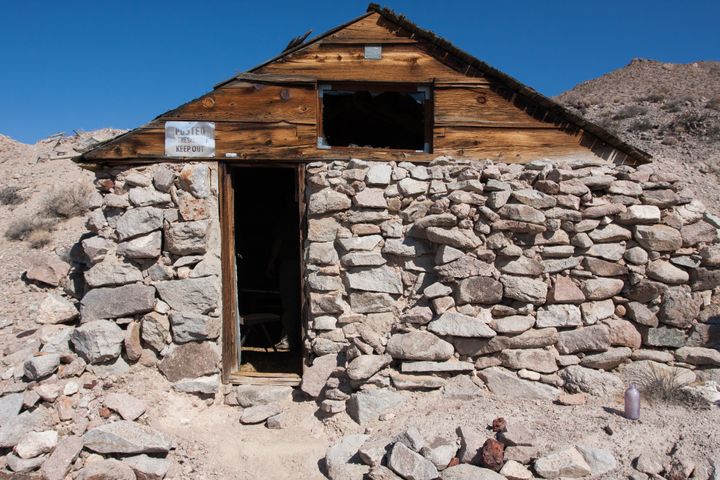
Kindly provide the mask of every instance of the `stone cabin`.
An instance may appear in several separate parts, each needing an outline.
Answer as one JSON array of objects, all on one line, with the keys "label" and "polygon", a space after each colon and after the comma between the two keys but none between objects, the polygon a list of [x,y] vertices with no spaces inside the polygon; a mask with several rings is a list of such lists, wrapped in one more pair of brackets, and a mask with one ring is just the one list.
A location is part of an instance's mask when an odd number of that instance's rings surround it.
[{"label": "stone cabin", "polygon": [[157,357],[159,369],[178,390],[201,394],[217,393],[221,384],[299,385],[329,414],[347,410],[359,422],[361,397],[379,391],[391,403],[393,389],[439,389],[456,376],[485,382],[493,393],[552,399],[561,388],[605,391],[622,388],[617,376],[605,372],[641,361],[683,367],[693,379],[720,365],[716,288],[720,283],[720,247],[716,246],[719,220],[680,188],[679,178],[654,172],[647,154],[389,10],[370,4],[367,13],[309,41],[295,40],[276,58],[216,85],[212,91],[84,153],[77,161],[94,170],[103,205],[89,214],[80,327],[73,333],[72,346],[90,363],[114,361],[120,353],[131,363],[148,354]]}]

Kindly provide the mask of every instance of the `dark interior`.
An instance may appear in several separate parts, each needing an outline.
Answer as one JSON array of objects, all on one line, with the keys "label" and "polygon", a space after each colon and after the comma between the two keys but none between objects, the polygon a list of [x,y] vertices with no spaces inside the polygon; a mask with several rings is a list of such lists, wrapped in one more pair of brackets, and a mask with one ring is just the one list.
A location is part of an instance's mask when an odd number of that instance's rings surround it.
[{"label": "dark interior", "polygon": [[[233,183],[235,194],[235,233],[238,291],[240,366],[241,373],[297,373],[301,367],[300,330],[300,278],[299,211],[296,195],[296,173],[294,168],[235,168],[233,174]],[[284,337],[288,338],[286,344],[280,345]]]},{"label": "dark interior", "polygon": [[327,144],[331,146],[381,148],[413,150],[423,150],[425,142],[425,94],[421,92],[374,91],[324,90],[323,95],[323,112],[322,119],[323,131]]}]

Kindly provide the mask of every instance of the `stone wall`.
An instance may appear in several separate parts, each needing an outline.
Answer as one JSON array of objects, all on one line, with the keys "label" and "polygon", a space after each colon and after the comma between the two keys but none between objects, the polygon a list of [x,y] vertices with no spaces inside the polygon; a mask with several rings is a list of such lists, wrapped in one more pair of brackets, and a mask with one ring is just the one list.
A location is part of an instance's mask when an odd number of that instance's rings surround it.
[{"label": "stone wall", "polygon": [[177,390],[210,395],[218,390],[220,354],[218,343],[221,328],[220,261],[220,235],[217,200],[217,163],[177,164],[166,163],[139,167],[121,167],[99,170],[95,183],[103,198],[102,206],[89,213],[87,225],[92,234],[83,238],[81,260],[86,266],[80,288],[84,292],[80,306],[81,323],[71,334],[70,341],[75,351],[89,364],[107,364],[117,371],[126,369],[126,361],[156,365]]},{"label": "stone wall", "polygon": [[305,254],[310,316],[305,343],[315,359],[305,374],[302,390],[318,399],[328,414],[346,410],[360,422],[364,406],[393,401],[391,397],[366,398],[375,386],[403,389],[435,389],[446,385],[448,378],[460,374],[480,377],[494,393],[552,399],[561,387],[593,393],[622,389],[620,378],[606,371],[628,367],[629,363],[683,368],[691,379],[720,366],[720,305],[714,291],[720,283],[720,246],[716,245],[720,220],[681,189],[679,178],[655,173],[649,164],[636,168],[583,161],[536,161],[524,166],[461,161],[439,158],[427,166],[408,163],[320,162],[307,165],[309,217]]}]

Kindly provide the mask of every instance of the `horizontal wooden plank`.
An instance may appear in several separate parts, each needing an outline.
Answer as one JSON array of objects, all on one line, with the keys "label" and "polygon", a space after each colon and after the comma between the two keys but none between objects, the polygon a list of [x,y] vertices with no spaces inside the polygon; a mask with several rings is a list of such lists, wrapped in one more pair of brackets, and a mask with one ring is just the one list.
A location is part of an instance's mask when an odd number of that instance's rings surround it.
[{"label": "horizontal wooden plank", "polygon": [[291,54],[276,62],[265,66],[257,73],[289,73],[315,77],[321,81],[365,81],[388,82],[428,83],[439,77],[447,81],[465,77],[426,53],[412,45],[387,45],[383,47],[382,58],[378,60],[365,60],[364,55],[364,47],[355,45],[314,45]]},{"label": "horizontal wooden plank", "polygon": [[218,89],[206,95],[160,117],[164,120],[195,120],[274,123],[283,122],[310,124],[316,124],[316,113],[317,101],[315,87],[298,87],[245,83]]},{"label": "horizontal wooden plank", "polygon": [[415,43],[414,39],[410,37],[410,33],[400,29],[397,25],[387,22],[383,17],[376,13],[374,13],[346,26],[342,29],[320,40],[321,43],[339,44],[340,43],[384,43],[388,42],[397,43],[406,42],[411,43]]},{"label": "horizontal wooden plank", "polygon": [[435,88],[434,116],[435,124],[444,126],[451,125],[487,125],[496,124],[500,126],[515,124],[519,127],[536,128],[548,127],[555,128],[559,126],[551,121],[545,121],[546,113],[542,111],[523,104],[521,99],[516,99],[514,96],[497,91],[490,86],[459,86],[440,88]]}]

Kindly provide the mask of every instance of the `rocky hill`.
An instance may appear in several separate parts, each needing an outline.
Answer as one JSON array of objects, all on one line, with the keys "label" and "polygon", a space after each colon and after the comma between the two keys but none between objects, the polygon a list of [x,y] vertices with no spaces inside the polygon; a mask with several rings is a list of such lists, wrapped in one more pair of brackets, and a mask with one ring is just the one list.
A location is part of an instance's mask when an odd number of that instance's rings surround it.
[{"label": "rocky hill", "polygon": [[625,140],[653,155],[655,164],[662,171],[675,173],[686,179],[690,190],[707,205],[716,208],[720,201],[720,191],[717,187],[720,171],[720,62],[697,62],[689,64],[674,64],[641,59],[636,59],[626,66],[595,79],[584,82],[557,97],[558,100],[578,113],[615,133]]}]

